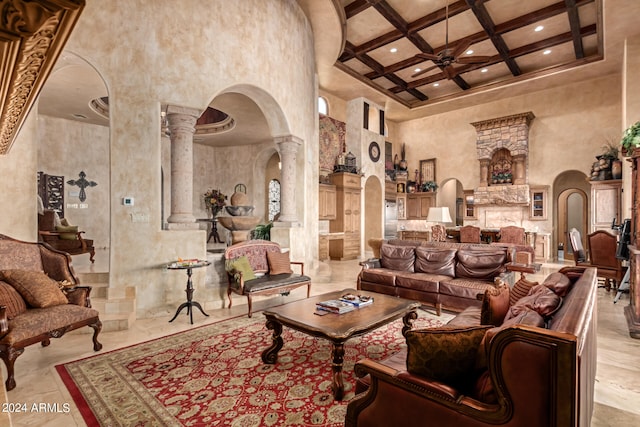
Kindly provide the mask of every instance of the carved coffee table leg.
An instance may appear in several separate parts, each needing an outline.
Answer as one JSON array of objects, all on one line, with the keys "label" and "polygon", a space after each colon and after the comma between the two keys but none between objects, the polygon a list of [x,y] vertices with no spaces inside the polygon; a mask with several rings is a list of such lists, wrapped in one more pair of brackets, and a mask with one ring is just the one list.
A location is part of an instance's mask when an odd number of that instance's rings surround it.
[{"label": "carved coffee table leg", "polygon": [[402,331],[402,335],[406,337],[406,332],[407,332],[412,329],[413,323],[413,321],[418,318],[417,311],[413,310],[409,312],[403,317],[403,323],[404,325]]},{"label": "carved coffee table leg", "polygon": [[283,325],[278,321],[272,318],[267,317],[266,325],[267,329],[273,330],[272,338],[272,342],[271,346],[263,351],[261,355],[263,363],[270,364],[275,364],[277,360],[277,354],[279,350],[283,347],[283,340],[281,336],[283,328]]},{"label": "carved coffee table leg", "polygon": [[344,357],[344,344],[334,342],[332,346],[332,389],[335,400],[342,400],[344,396],[344,384],[343,379],[342,372]]}]

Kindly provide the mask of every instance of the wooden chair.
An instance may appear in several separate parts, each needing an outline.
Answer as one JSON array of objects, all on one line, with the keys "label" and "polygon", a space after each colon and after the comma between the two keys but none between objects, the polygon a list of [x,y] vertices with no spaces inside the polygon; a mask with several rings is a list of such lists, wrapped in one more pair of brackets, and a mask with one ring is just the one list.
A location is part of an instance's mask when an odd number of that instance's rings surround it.
[{"label": "wooden chair", "polygon": [[505,227],[501,227],[499,233],[499,242],[504,243],[513,243],[522,245],[526,244],[526,239],[525,230],[523,227],[511,226],[507,226]]},{"label": "wooden chair", "polygon": [[45,242],[55,249],[65,252],[71,255],[76,255],[90,253],[90,261],[94,263],[95,250],[93,240],[83,238],[84,231],[78,231],[76,227],[74,232],[63,232],[56,230],[55,221],[56,211],[46,209],[43,213],[38,215],[38,226],[39,240]]},{"label": "wooden chair", "polygon": [[446,240],[446,229],[443,225],[437,224],[438,225],[433,225],[431,228],[432,241],[441,242],[445,242]]},{"label": "wooden chair", "polygon": [[573,228],[568,232],[568,240],[572,250],[574,261],[576,266],[590,266],[590,263],[588,261],[588,255],[584,249],[580,232],[577,229]]},{"label": "wooden chair", "polygon": [[618,244],[616,236],[604,230],[598,230],[588,235],[587,240],[589,251],[590,261],[590,265],[597,268],[597,277],[605,280],[604,287],[608,291],[612,288],[612,280],[614,289],[620,285],[627,268],[622,266],[622,260],[616,257],[617,246]]},{"label": "wooden chair", "polygon": [[474,226],[462,226],[459,231],[460,235],[459,237],[460,243],[481,243],[481,228]]}]

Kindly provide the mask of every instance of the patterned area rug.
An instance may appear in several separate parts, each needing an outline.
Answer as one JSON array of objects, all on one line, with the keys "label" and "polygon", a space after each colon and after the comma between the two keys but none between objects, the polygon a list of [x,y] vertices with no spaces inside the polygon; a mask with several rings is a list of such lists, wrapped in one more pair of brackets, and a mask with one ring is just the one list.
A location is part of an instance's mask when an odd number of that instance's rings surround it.
[{"label": "patterned area rug", "polygon": [[[285,328],[283,332],[284,346],[279,352],[277,365],[265,365],[261,360],[261,352],[271,344],[271,334],[259,312],[252,319],[242,316],[84,359],[55,366],[89,426],[308,426],[312,425],[343,426],[347,403],[354,395],[355,378],[353,371],[354,363],[363,358],[382,359],[398,351],[405,343],[401,333],[402,321],[398,320],[371,333],[349,340],[345,345],[344,371],[345,399],[341,402],[334,401],[331,391],[331,346],[327,341]],[[442,318],[420,310],[414,327],[432,327],[442,324]]]}]

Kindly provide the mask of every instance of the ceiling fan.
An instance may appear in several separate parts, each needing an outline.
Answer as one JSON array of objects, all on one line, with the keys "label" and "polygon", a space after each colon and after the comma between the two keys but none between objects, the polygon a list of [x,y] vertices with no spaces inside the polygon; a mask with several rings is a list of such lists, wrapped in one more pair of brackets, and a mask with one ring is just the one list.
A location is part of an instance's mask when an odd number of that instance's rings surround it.
[{"label": "ceiling fan", "polygon": [[447,1],[445,11],[445,48],[437,54],[420,53],[415,56],[428,60],[433,61],[436,65],[418,71],[411,75],[411,77],[416,77],[428,72],[436,68],[441,68],[447,79],[452,79],[458,74],[458,70],[452,66],[456,63],[463,64],[478,64],[487,62],[492,58],[489,56],[469,56],[459,57],[470,47],[471,41],[464,41],[458,44],[454,49],[449,47],[448,22],[448,0]]}]

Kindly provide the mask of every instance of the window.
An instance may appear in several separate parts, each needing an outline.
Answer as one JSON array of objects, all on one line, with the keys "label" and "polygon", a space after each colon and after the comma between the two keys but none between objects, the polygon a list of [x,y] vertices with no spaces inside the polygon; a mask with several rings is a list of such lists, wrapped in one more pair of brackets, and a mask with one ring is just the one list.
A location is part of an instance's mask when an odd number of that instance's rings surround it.
[{"label": "window", "polygon": [[273,221],[276,215],[280,213],[280,193],[281,189],[279,180],[273,179],[269,183],[268,190],[269,194],[268,195],[269,199],[268,210],[268,217],[269,221]]},{"label": "window", "polygon": [[319,98],[318,96],[318,111],[319,113],[324,115],[328,115],[328,103],[326,99],[324,97],[320,96]]}]

